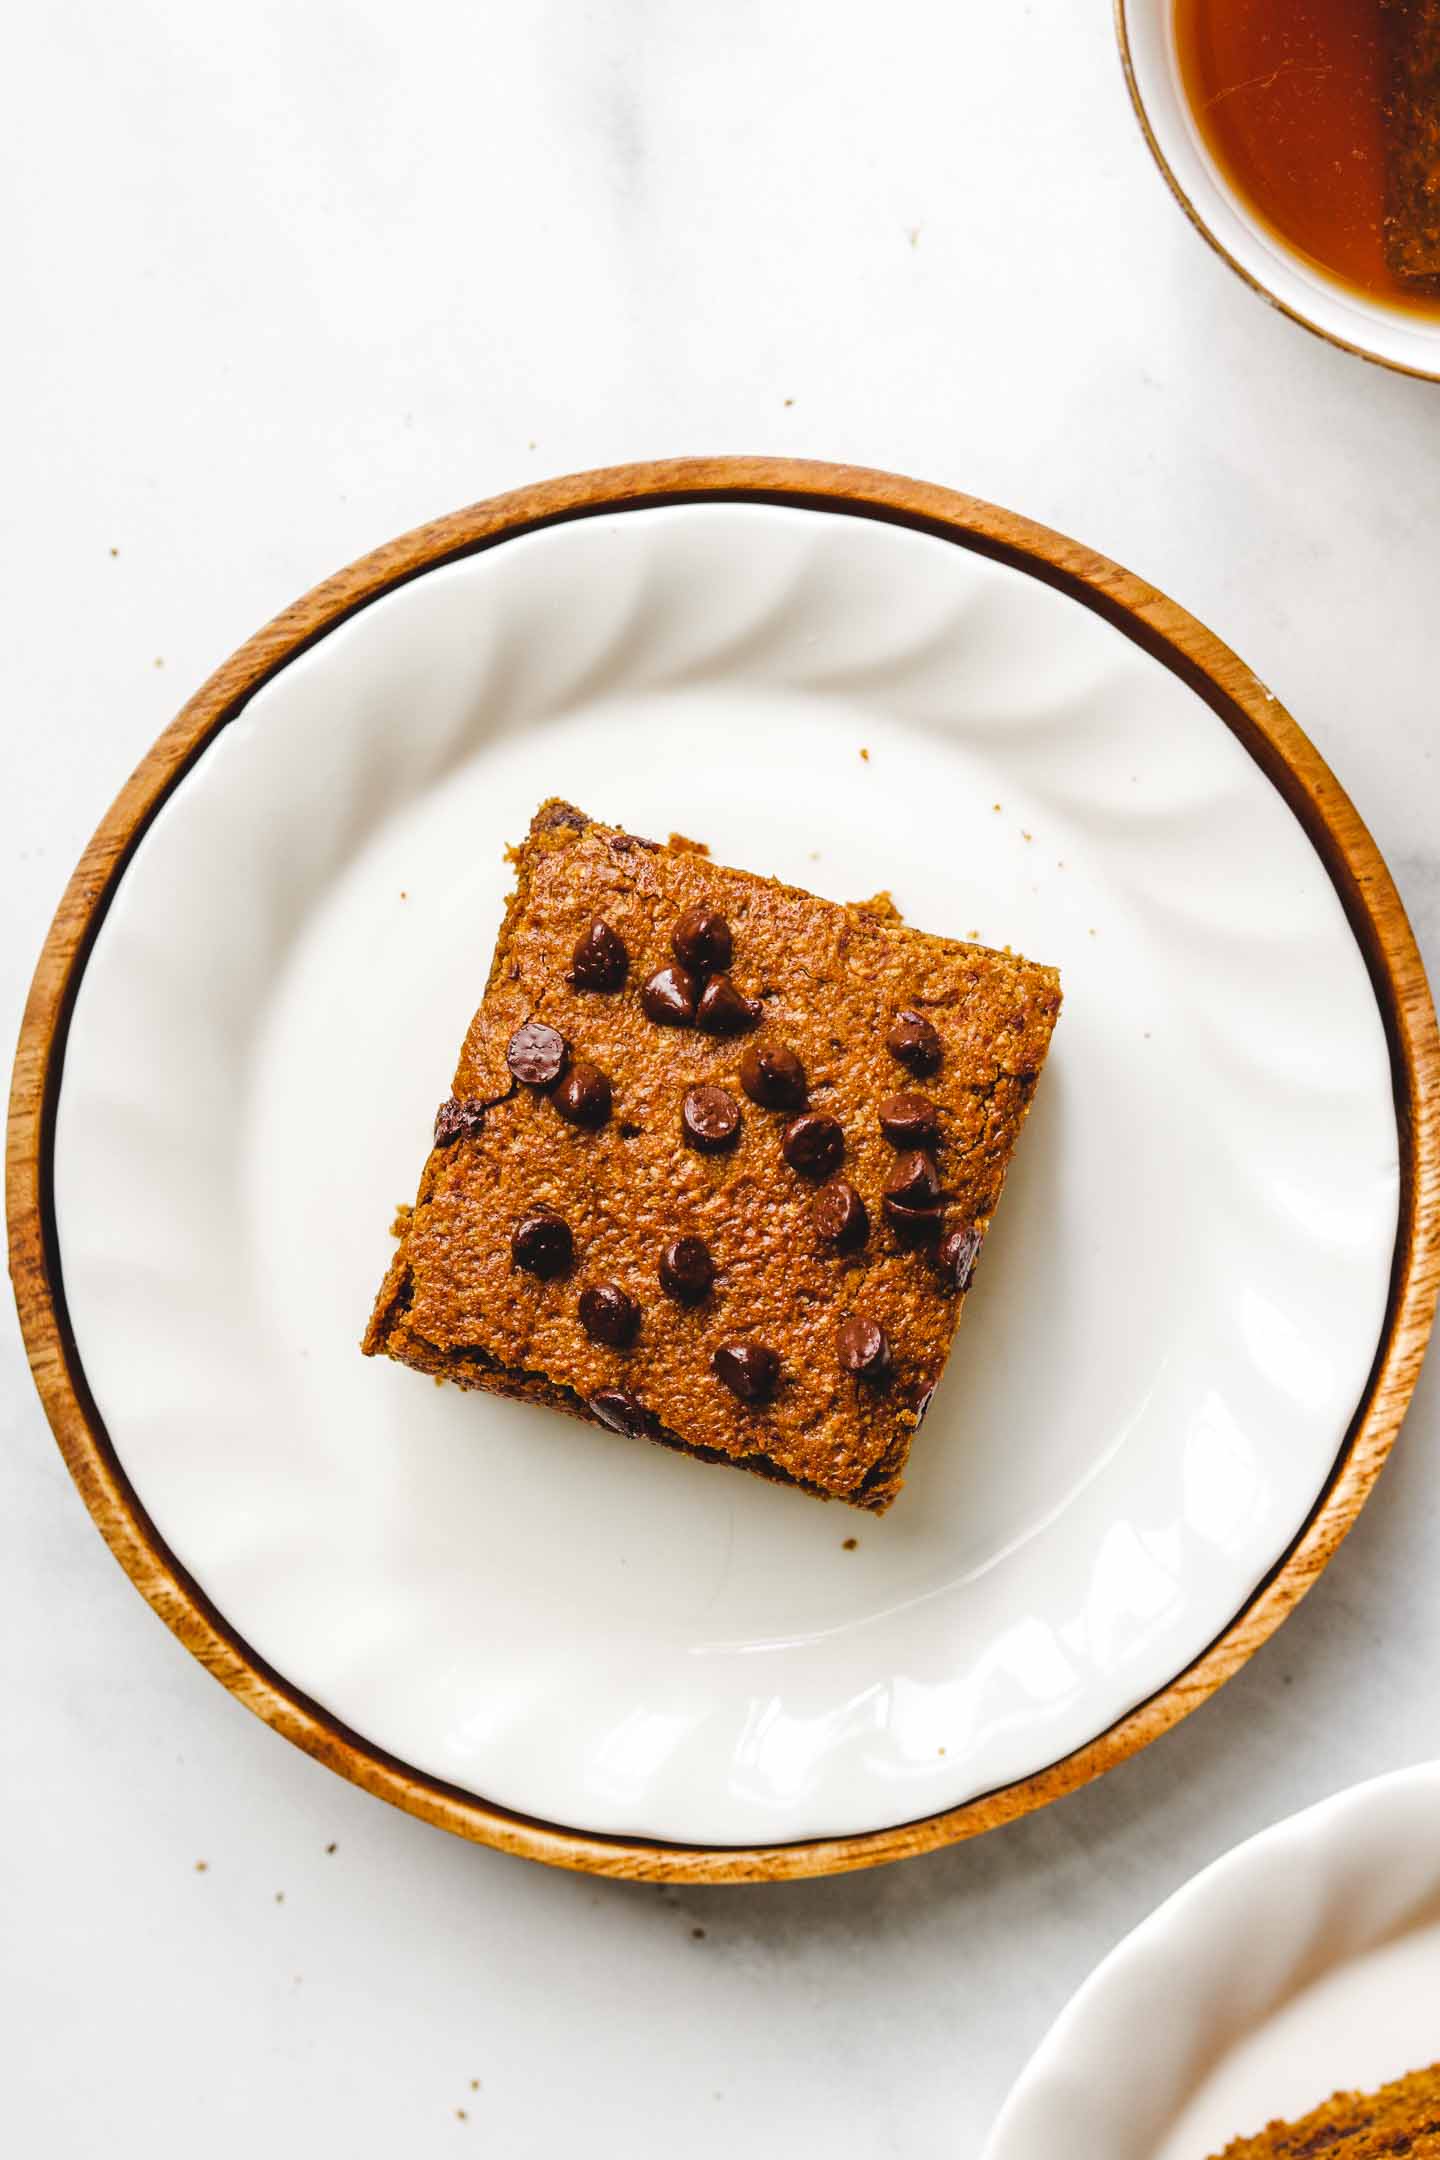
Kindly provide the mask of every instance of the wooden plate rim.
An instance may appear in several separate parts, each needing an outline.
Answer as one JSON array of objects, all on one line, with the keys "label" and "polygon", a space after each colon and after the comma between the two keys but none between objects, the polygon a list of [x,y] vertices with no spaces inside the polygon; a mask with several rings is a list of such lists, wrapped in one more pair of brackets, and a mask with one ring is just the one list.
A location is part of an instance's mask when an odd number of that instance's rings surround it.
[{"label": "wooden plate rim", "polygon": [[[121,791],[73,873],[42,950],[24,1015],[12,1082],[7,1147],[10,1267],[32,1374],[67,1465],[106,1541],[141,1593],[183,1643],[244,1705],[309,1754],[373,1794],[465,1838],[538,1861],[609,1876],[698,1883],[775,1880],[839,1873],[909,1857],[983,1832],[1074,1790],[1135,1753],[1207,1699],[1265,1641],[1318,1577],[1358,1514],[1393,1443],[1418,1375],[1440,1285],[1440,1038],[1418,948],[1383,859],[1349,800],[1305,735],[1245,665],[1194,618],[1133,574],[1056,533],[971,496],[883,472],[800,460],[731,457],[645,463],[545,481],[463,509],[389,543],[311,591],[240,648],[184,706]],[[674,503],[740,500],[849,513],[915,527],[1023,569],[1090,607],[1182,677],[1234,732],[1285,797],[1326,864],[1366,959],[1389,1039],[1402,1150],[1401,1217],[1385,1329],[1364,1397],[1323,1494],[1285,1556],[1220,1636],[1174,1680],[1090,1742],[1040,1772],[930,1817],[866,1834],[751,1848],[686,1846],[581,1832],[519,1815],[419,1772],[375,1747],[289,1685],[232,1630],[159,1537],[122,1470],[89,1391],[65,1309],[50,1185],[54,1119],[70,1011],[93,939],[130,856],[154,814],[209,743],[265,681],[350,614],[433,567],[561,519]]]}]

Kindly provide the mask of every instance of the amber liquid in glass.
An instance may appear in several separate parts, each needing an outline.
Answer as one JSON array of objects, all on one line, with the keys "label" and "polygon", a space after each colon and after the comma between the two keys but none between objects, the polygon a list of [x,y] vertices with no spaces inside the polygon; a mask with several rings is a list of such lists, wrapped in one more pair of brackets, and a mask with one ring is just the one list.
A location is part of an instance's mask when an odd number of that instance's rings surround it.
[{"label": "amber liquid in glass", "polygon": [[1379,0],[1174,0],[1176,43],[1186,97],[1213,158],[1251,210],[1295,251],[1355,291],[1410,310],[1440,316],[1440,281],[1402,281],[1387,265],[1384,243],[1387,67],[1385,28]]}]

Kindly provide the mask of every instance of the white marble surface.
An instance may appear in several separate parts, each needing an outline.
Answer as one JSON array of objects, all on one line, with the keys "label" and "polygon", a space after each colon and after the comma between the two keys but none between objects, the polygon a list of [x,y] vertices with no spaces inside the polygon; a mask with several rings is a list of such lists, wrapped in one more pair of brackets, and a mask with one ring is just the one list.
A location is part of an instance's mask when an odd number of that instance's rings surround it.
[{"label": "white marble surface", "polygon": [[[790,451],[907,469],[994,497],[1084,537],[1178,595],[1250,658],[1333,760],[1382,843],[1431,953],[1440,941],[1434,581],[1440,390],[1363,367],[1267,312],[1190,235],[1151,170],[1125,104],[1104,1],[761,5],[547,4],[84,4],[55,0],[12,21],[0,187],[9,268],[3,341],[6,833],[0,856],[0,979],[12,1033],[34,953],[72,861],[107,800],[177,703],[242,636],[317,577],[421,518],[541,473],[684,450]],[[181,1652],[110,1561],[61,1469],[6,1322],[0,1390],[0,1673],[2,2142],[29,2155],[284,2151],[689,2154],[972,2155],[1028,2049],[1098,1955],[1179,1881],[1245,1833],[1362,1775],[1438,1753],[1440,1387],[1432,1371],[1368,1514],[1308,1604],[1239,1680],[1176,1734],[1087,1793],[976,1845],[866,1878],[686,1896],[571,1879],[467,1848],[359,1796],[254,1723]]]}]

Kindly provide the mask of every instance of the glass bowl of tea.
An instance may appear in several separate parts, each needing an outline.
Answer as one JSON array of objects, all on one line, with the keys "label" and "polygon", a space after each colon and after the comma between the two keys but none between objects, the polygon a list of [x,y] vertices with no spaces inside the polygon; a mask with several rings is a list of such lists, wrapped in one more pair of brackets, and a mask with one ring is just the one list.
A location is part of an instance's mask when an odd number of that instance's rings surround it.
[{"label": "glass bowl of tea", "polygon": [[1418,376],[1440,380],[1440,0],[1115,0],[1118,36],[1131,94],[1150,149],[1188,218],[1241,277],[1293,319],[1350,351]]}]

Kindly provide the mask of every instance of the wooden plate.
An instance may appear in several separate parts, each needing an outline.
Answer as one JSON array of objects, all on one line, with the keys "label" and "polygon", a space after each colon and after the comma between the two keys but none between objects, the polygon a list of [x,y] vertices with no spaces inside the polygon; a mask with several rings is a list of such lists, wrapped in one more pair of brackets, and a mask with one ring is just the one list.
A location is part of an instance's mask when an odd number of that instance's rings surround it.
[{"label": "wooden plate", "polygon": [[[309,1752],[367,1789],[457,1833],[540,1861],[619,1876],[700,1881],[770,1880],[853,1869],[915,1854],[992,1827],[1088,1781],[1177,1722],[1235,1671],[1306,1591],[1359,1511],[1393,1440],[1417,1376],[1440,1282],[1436,1019],[1412,935],[1384,864],[1347,798],[1305,737],[1238,659],[1173,603],[1089,551],[1001,510],[923,483],[847,468],[787,461],[729,459],[644,465],[546,483],[457,513],[387,546],[319,588],[243,647],[187,705],[124,790],[76,870],[41,956],[23,1026],[12,1091],[8,1162],[12,1273],[35,1380],[69,1466],[106,1539],[145,1596],[183,1641],[244,1703]],[[260,686],[345,617],[426,570],[552,523],[645,506],[707,501],[767,503],[890,521],[1012,565],[1082,602],[1171,670],[1215,712],[1278,788],[1327,867],[1368,967],[1389,1043],[1401,1141],[1401,1219],[1385,1327],[1367,1389],[1322,1497],[1287,1554],[1219,1638],[1183,1674],[1096,1739],[1036,1774],[926,1819],[867,1834],[742,1850],[582,1834],[510,1812],[417,1771],[359,1738],[271,1670],[222,1619],[158,1536],[121,1468],[90,1395],[65,1309],[52,1192],[54,1122],[70,1012],[93,941],[131,855],[158,809],[208,744]]]}]

